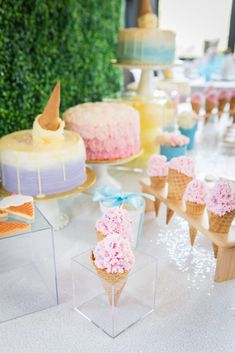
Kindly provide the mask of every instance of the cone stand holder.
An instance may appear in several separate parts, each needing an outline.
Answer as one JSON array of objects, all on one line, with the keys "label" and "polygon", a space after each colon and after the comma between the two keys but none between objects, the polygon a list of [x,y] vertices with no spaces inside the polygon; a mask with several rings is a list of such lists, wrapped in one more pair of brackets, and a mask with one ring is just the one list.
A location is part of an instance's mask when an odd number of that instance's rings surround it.
[{"label": "cone stand holder", "polygon": [[[67,197],[77,195],[84,191],[88,189],[95,183],[96,177],[94,172],[89,168],[86,169],[87,176],[87,180],[83,184],[76,188],[65,192],[51,195],[39,196],[34,196],[34,200],[37,204],[38,207],[42,213],[48,221],[52,226],[54,230],[59,230],[63,228],[68,225],[69,221],[69,217],[66,212],[61,212],[59,205],[59,200],[67,198]],[[4,197],[11,194],[1,187],[0,191],[0,195]]]},{"label": "cone stand holder", "polygon": [[89,159],[86,163],[91,166],[95,173],[96,177],[96,182],[94,186],[90,188],[88,193],[94,193],[94,192],[97,187],[109,185],[114,187],[120,190],[122,186],[118,181],[109,174],[108,170],[109,166],[114,166],[124,164],[129,162],[132,161],[140,156],[143,152],[143,150],[141,150],[136,154],[127,158],[121,159],[111,160],[89,161]]},{"label": "cone stand holder", "polygon": [[174,213],[186,220],[189,225],[190,242],[193,247],[196,237],[198,231],[209,238],[211,240],[216,260],[217,258],[215,277],[215,282],[223,282],[228,280],[235,279],[235,226],[231,227],[229,234],[222,234],[209,231],[207,211],[206,210],[202,216],[192,216],[186,212],[185,202],[181,200],[173,200],[167,198],[167,191],[168,185],[161,189],[157,190],[151,187],[151,183],[149,178],[145,178],[140,181],[142,192],[152,194],[155,198],[155,202],[150,206],[149,210],[155,209],[156,215],[158,214],[160,204],[163,203],[167,208],[167,216],[166,223],[169,223]]}]

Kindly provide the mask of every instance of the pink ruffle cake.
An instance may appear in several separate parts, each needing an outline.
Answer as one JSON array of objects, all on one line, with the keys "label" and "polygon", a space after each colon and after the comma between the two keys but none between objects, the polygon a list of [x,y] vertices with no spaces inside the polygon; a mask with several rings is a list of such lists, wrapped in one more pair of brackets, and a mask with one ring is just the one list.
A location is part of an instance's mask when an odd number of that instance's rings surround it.
[{"label": "pink ruffle cake", "polygon": [[86,146],[87,160],[91,161],[100,160],[109,160],[125,158],[129,157],[138,153],[140,149],[140,122],[139,113],[133,108],[125,104],[114,102],[98,102],[94,103],[87,103],[78,105],[69,109],[62,115],[67,129],[77,132],[82,136]]}]

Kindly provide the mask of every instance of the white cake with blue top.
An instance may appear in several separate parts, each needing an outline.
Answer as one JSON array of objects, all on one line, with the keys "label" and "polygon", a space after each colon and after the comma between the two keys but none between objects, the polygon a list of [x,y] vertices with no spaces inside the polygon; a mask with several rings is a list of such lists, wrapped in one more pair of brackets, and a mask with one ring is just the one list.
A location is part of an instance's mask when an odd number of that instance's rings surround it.
[{"label": "white cake with blue top", "polygon": [[120,63],[133,64],[168,65],[173,63],[175,58],[175,34],[173,31],[165,30],[161,30],[157,28],[157,17],[153,12],[149,0],[142,0],[140,7],[140,15],[138,19],[138,28],[129,28],[120,30],[118,37],[117,60]]}]

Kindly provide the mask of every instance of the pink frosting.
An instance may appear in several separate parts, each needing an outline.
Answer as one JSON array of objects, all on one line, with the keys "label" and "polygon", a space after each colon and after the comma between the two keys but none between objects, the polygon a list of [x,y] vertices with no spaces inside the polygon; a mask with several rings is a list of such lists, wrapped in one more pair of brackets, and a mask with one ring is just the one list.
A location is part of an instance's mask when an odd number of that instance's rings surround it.
[{"label": "pink frosting", "polygon": [[218,100],[224,100],[224,98],[227,102],[229,99],[229,91],[225,89],[224,89],[220,90],[220,91],[218,95]]},{"label": "pink frosting", "polygon": [[167,158],[164,156],[156,154],[155,154],[151,156],[148,162],[147,171],[148,176],[166,176],[168,175],[168,171]]},{"label": "pink frosting", "polygon": [[200,180],[194,179],[187,185],[184,195],[184,200],[198,204],[205,204],[208,190],[206,183]]},{"label": "pink frosting", "polygon": [[171,133],[165,132],[167,133],[164,133],[157,135],[155,142],[160,145],[168,146],[172,147],[183,146],[188,144],[189,143],[189,139],[185,136],[179,133]]},{"label": "pink frosting", "polygon": [[206,96],[206,100],[210,102],[216,106],[217,104],[217,93],[213,91],[214,92],[209,92]]},{"label": "pink frosting", "polygon": [[120,234],[124,237],[131,241],[131,234],[132,230],[131,226],[131,222],[128,216],[128,212],[124,209],[119,207],[112,207],[110,208],[109,208],[101,219],[97,220],[96,225],[96,230],[100,232],[106,236],[109,236],[115,234]]},{"label": "pink frosting", "polygon": [[210,190],[206,201],[207,209],[212,212],[220,216],[222,216],[226,214],[235,210],[235,184],[231,182],[225,181],[221,181],[217,183],[216,183],[214,187]]},{"label": "pink frosting", "polygon": [[194,177],[195,173],[193,160],[191,158],[184,156],[180,156],[182,157],[177,157],[170,160],[168,164],[169,168],[173,169],[180,173],[184,174],[190,177]]},{"label": "pink frosting", "polygon": [[202,103],[202,94],[199,92],[195,92],[191,97],[191,102],[196,104],[201,105]]},{"label": "pink frosting", "polygon": [[140,120],[138,111],[131,107],[125,104],[113,102],[98,102],[94,103],[87,103],[75,106],[67,110],[63,115],[67,129],[72,130],[79,133],[85,142],[87,155],[87,160],[105,160],[125,158],[138,153],[140,149]]},{"label": "pink frosting", "polygon": [[132,253],[130,242],[119,235],[110,235],[110,236],[99,242],[96,246],[93,252],[95,260],[95,264],[98,268],[106,271],[109,273],[122,273],[130,270],[133,266],[135,262],[134,254]]}]

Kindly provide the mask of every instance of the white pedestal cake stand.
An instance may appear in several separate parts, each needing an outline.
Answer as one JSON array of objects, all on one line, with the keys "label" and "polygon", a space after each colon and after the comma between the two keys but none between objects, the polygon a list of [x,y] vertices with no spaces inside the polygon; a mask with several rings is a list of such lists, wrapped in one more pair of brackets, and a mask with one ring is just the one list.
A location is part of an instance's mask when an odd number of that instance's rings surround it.
[{"label": "white pedestal cake stand", "polygon": [[110,175],[108,171],[108,167],[127,163],[139,157],[143,152],[143,150],[140,150],[140,152],[127,158],[110,160],[92,161],[87,161],[86,163],[92,166],[96,176],[96,182],[94,186],[90,188],[89,193],[93,193],[96,187],[107,185],[112,186],[118,189],[121,189],[121,184]]},{"label": "white pedestal cake stand", "polygon": [[[83,184],[78,187],[73,189],[66,192],[51,195],[39,196],[34,196],[34,200],[37,204],[38,207],[45,216],[50,224],[51,224],[54,230],[59,230],[65,227],[69,222],[69,216],[65,213],[60,210],[59,204],[59,200],[72,196],[76,195],[88,189],[95,183],[96,177],[94,171],[89,168],[86,169],[87,175],[87,180]],[[11,194],[4,189],[5,188],[1,188],[0,195],[4,197]]]}]

